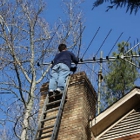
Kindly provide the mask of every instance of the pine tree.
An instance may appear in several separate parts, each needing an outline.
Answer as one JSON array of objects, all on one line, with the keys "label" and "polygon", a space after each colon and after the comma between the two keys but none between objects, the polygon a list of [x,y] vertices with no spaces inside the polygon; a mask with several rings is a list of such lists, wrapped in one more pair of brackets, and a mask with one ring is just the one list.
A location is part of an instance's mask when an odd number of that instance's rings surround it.
[{"label": "pine tree", "polygon": [[118,8],[118,7],[123,8],[121,7],[126,7],[126,12],[130,11],[130,14],[133,12],[136,14],[140,8],[140,0],[126,0],[128,1],[124,0],[110,0],[112,1],[108,0],[96,0],[93,4],[93,8],[98,6],[104,3],[104,2],[108,2],[112,5],[109,5],[106,11],[109,11],[107,10],[111,9],[115,7]]},{"label": "pine tree", "polygon": [[[134,58],[135,57],[130,57],[135,54],[137,53],[133,51],[132,50],[127,53],[126,53],[130,48],[129,49],[130,45],[128,43],[124,42],[118,44],[118,50],[117,54],[115,51],[113,54],[113,56],[117,58],[115,61],[111,62],[109,62],[108,67],[108,74],[104,77],[104,81],[105,81],[107,87],[107,91],[105,95],[104,93],[104,98],[105,98],[108,104],[109,105],[113,103],[115,101],[119,99],[123,96],[131,89],[134,87],[134,83],[136,80],[138,76],[138,72],[137,67],[128,62],[136,63],[135,64],[139,61]],[[125,57],[125,58],[123,57],[124,55]],[[126,57],[127,56],[129,57]]]}]

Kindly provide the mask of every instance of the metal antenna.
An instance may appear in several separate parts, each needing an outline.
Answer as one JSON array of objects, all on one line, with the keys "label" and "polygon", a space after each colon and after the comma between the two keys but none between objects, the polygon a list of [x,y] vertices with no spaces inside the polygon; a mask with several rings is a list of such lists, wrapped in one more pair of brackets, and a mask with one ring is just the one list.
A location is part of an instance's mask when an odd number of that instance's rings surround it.
[{"label": "metal antenna", "polygon": [[[102,103],[100,102],[101,96],[101,89],[102,75],[102,63],[101,63],[99,72],[98,73],[98,115],[100,112],[101,108],[100,104]],[[101,50],[101,57],[100,57],[102,60],[102,55],[103,55]]]},{"label": "metal antenna", "polygon": [[96,56],[103,45],[110,34],[112,30],[112,28],[108,33],[101,45],[98,50],[96,54],[94,55]]},{"label": "metal antenna", "polygon": [[122,59],[125,61],[138,68],[140,68],[140,67],[135,64],[132,62],[126,59]]},{"label": "metal antenna", "polygon": [[123,32],[122,32],[118,38],[110,51],[108,55],[109,56],[111,52],[120,38],[122,36]]},{"label": "metal antenna", "polygon": [[129,37],[123,46],[123,47],[127,44],[131,37]]},{"label": "metal antenna", "polygon": [[51,38],[48,44],[40,58],[39,57],[38,61],[42,59],[44,56],[46,52],[46,51],[54,37],[56,33],[57,30],[58,32],[58,30],[60,26],[61,25],[59,25]]},{"label": "metal antenna", "polygon": [[137,47],[140,43],[137,44],[130,49],[124,54],[120,56],[121,59],[125,61],[138,68],[140,68],[139,66],[138,66],[134,63],[124,58],[136,57],[140,57],[140,55],[133,55],[132,53],[132,56],[124,56],[131,51],[133,49]]},{"label": "metal antenna", "polygon": [[81,45],[81,41],[82,33],[81,35],[82,29],[81,20],[80,22],[80,40],[79,47],[77,55],[78,59],[79,57]]},{"label": "metal antenna", "polygon": [[134,46],[129,50],[125,53],[125,54],[129,53],[132,49],[136,48],[140,43],[140,42]]},{"label": "metal antenna", "polygon": [[[85,28],[85,26],[84,26],[80,34],[75,43],[75,45],[76,45],[82,34]],[[74,46],[71,51],[72,52],[75,46]]]},{"label": "metal antenna", "polygon": [[82,60],[84,56],[87,51],[92,43],[94,39],[99,31],[100,27],[99,27],[96,32],[89,44],[87,48],[82,57]]}]

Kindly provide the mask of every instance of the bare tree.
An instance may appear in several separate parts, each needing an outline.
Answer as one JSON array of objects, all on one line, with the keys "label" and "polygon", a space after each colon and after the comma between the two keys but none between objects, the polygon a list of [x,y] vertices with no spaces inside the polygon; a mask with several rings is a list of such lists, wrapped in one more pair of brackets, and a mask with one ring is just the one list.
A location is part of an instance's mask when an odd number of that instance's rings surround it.
[{"label": "bare tree", "polygon": [[10,140],[15,139],[14,135],[10,133],[10,131],[4,128],[4,129],[1,130],[0,128],[0,136],[1,140]]},{"label": "bare tree", "polygon": [[42,73],[39,67],[36,66],[37,62],[46,60],[50,61],[56,51],[58,44],[63,42],[68,44],[69,48],[74,49],[76,45],[80,44],[79,47],[81,47],[80,40],[82,31],[79,28],[82,23],[82,15],[81,11],[77,8],[81,1],[77,2],[73,1],[63,1],[67,7],[66,16],[69,18],[65,19],[60,18],[57,24],[56,23],[52,29],[49,28],[49,25],[44,18],[41,17],[41,13],[42,13],[45,7],[45,3],[41,0],[13,0],[11,3],[10,0],[0,0],[0,43],[0,53],[2,54],[0,60],[1,65],[0,70],[1,74],[0,83],[0,93],[6,93],[2,95],[9,98],[5,101],[1,102],[0,110],[4,115],[4,122],[8,121],[12,123],[13,127],[13,131],[17,138],[21,140],[32,139],[36,125],[38,109],[39,95],[39,89],[42,83],[45,76],[47,75],[51,65],[43,68]]}]

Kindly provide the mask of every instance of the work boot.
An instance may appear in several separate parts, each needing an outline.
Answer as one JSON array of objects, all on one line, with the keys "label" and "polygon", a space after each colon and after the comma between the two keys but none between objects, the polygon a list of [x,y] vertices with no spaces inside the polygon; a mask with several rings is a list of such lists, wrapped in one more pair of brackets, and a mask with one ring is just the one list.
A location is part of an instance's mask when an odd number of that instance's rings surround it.
[{"label": "work boot", "polygon": [[61,89],[59,88],[58,88],[54,91],[58,94],[62,93]]},{"label": "work boot", "polygon": [[54,91],[50,89],[49,92],[49,96],[53,95]]}]

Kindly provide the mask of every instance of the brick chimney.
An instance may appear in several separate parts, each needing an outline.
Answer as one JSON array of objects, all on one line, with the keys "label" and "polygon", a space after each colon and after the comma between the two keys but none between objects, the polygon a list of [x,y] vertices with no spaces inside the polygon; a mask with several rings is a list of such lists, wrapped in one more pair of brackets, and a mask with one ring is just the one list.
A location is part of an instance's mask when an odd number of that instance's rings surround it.
[{"label": "brick chimney", "polygon": [[[97,100],[96,93],[91,84],[85,73],[86,72],[81,72],[71,76],[71,77],[67,94],[67,100],[64,107],[63,113],[59,130],[57,140],[91,140],[91,135],[89,123],[90,119],[93,119],[95,115],[95,111],[96,103]],[[38,112],[41,112],[44,101],[46,96],[46,92],[48,88],[48,83],[42,85],[41,92],[40,107],[40,111]],[[49,140],[47,139],[42,139],[45,140]]]}]

